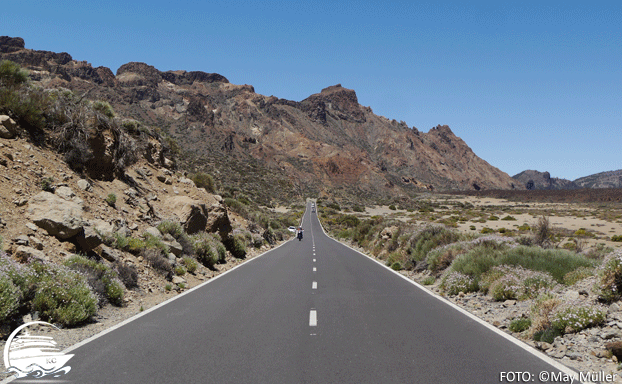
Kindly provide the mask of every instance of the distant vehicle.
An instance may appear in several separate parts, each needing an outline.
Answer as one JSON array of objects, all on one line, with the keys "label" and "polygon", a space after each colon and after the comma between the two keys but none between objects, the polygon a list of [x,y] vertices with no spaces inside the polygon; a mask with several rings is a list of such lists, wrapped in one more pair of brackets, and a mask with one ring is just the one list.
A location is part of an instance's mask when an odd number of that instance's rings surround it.
[{"label": "distant vehicle", "polygon": [[287,228],[289,229],[288,230],[292,232],[296,232],[296,228],[295,226],[291,226]]}]

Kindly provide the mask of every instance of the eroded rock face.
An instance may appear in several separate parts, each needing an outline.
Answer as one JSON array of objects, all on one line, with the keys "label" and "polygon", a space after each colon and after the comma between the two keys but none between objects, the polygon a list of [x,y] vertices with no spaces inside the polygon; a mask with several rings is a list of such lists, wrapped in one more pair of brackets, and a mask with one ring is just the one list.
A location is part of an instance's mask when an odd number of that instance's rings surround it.
[{"label": "eroded rock face", "polygon": [[39,227],[47,231],[49,235],[54,236],[62,240],[68,239],[78,234],[82,229],[84,225],[82,205],[75,202],[66,200],[49,192],[43,191],[32,198],[29,205],[28,212],[30,219]]},{"label": "eroded rock face", "polygon": [[231,224],[225,207],[219,202],[215,202],[208,207],[205,202],[185,196],[174,196],[166,199],[164,205],[169,212],[178,219],[185,231],[189,234],[193,234],[201,231],[218,232],[222,235],[227,234],[231,232]]}]

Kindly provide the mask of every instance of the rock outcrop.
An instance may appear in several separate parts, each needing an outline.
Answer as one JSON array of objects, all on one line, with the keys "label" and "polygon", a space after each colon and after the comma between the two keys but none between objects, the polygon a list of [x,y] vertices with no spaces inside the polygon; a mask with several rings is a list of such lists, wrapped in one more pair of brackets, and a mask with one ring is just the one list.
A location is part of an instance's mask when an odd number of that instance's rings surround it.
[{"label": "rock outcrop", "polygon": [[[438,126],[426,134],[408,125],[373,114],[371,108],[360,105],[355,92],[340,85],[331,86],[298,102],[257,94],[252,86],[231,84],[223,75],[196,71],[161,71],[145,63],[133,62],[122,65],[114,75],[107,67],[92,68],[88,63],[75,61],[67,54],[25,49],[22,39],[2,38],[0,42],[0,59],[12,60],[31,70],[31,77],[42,85],[67,88],[91,98],[108,101],[119,114],[133,117],[147,125],[166,126],[169,133],[189,155],[184,164],[211,173],[221,183],[233,186],[263,202],[290,200],[293,196],[330,194],[362,200],[391,196],[405,196],[418,191],[436,190],[509,189],[523,187],[507,175],[475,155],[467,145],[446,126]],[[136,151],[149,154],[150,160],[174,167],[170,157],[163,156],[153,142]],[[98,155],[110,158],[105,135],[100,142]],[[104,166],[104,174],[90,176],[109,177],[109,166]]]}]

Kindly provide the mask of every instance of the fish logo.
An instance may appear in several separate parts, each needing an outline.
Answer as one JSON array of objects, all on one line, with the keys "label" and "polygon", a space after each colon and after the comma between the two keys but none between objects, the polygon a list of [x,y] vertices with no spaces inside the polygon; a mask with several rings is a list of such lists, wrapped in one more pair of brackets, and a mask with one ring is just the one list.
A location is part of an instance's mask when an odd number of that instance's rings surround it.
[{"label": "fish logo", "polygon": [[57,330],[60,329],[49,323],[41,321],[34,321],[22,325],[13,331],[7,340],[4,350],[4,363],[7,368],[7,373],[14,373],[16,378],[22,378],[26,377],[35,378],[39,378],[47,376],[58,377],[69,372],[72,367],[64,365],[75,355],[71,354],[65,354],[59,351],[53,338],[49,336],[35,335],[28,331],[28,327],[35,325],[42,327],[51,327]]}]

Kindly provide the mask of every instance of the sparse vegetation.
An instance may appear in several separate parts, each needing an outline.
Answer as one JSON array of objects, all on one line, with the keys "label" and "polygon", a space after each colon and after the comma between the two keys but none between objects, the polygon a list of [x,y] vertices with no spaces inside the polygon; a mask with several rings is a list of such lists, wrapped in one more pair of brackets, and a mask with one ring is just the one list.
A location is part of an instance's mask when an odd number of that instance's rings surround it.
[{"label": "sparse vegetation", "polygon": [[117,199],[116,195],[113,193],[109,193],[111,194],[108,194],[105,200],[108,205],[112,207],[115,207]]}]

